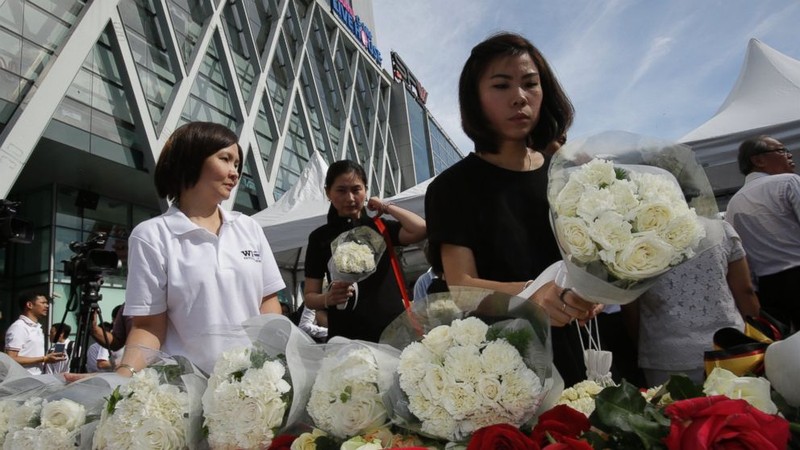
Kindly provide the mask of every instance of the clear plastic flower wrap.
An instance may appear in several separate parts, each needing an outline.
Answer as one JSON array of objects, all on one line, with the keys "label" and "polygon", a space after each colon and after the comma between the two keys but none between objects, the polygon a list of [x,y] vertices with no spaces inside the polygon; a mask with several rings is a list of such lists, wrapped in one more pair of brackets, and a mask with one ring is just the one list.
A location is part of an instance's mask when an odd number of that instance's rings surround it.
[{"label": "clear plastic flower wrap", "polygon": [[[328,268],[332,281],[339,281],[351,283],[357,283],[365,279],[374,273],[381,258],[386,248],[386,243],[382,235],[368,226],[358,226],[341,234],[331,242],[331,258],[328,263]],[[347,303],[341,303],[336,308],[343,309],[347,308]],[[358,293],[356,289],[353,308],[358,299]]]},{"label": "clear plastic flower wrap", "polygon": [[332,437],[340,442],[387,424],[389,420],[384,394],[392,385],[400,351],[390,346],[339,337],[334,337],[328,343],[305,346],[302,353],[308,367],[314,376],[314,380],[307,406],[310,421],[308,425]]},{"label": "clear plastic flower wrap", "polygon": [[130,378],[121,377],[114,374],[105,374],[83,380],[79,383],[90,386],[103,381],[114,387],[103,403],[99,421],[89,426],[96,426],[91,444],[92,449],[128,449],[149,448],[192,449],[200,447],[203,441],[201,397],[206,388],[207,378],[195,365],[183,356],[172,356],[150,349],[139,349],[146,353],[147,367],[139,371]]},{"label": "clear plastic flower wrap", "polygon": [[479,428],[499,423],[510,423],[516,426],[530,424],[543,405],[554,403],[564,385],[552,364],[549,318],[538,305],[525,299],[482,289],[452,286],[450,291],[415,301],[410,308],[387,327],[380,341],[402,350],[397,372],[392,387],[384,396],[392,422],[399,426],[430,437],[463,443]]},{"label": "clear plastic flower wrap", "polygon": [[32,375],[27,370],[5,353],[0,352],[0,398],[7,400],[24,400],[33,396],[43,397],[61,388],[65,383],[63,376],[56,374],[50,374]]},{"label": "clear plastic flower wrap", "polygon": [[302,346],[311,345],[315,342],[285,317],[277,314],[254,316],[241,325],[252,343],[246,347],[234,347],[223,353],[216,363],[203,398],[203,404],[209,444],[214,449],[239,448],[268,448],[275,437],[282,431],[287,432],[303,422],[304,410],[312,380],[300,354]]},{"label": "clear plastic flower wrap", "polygon": [[705,173],[688,146],[625,132],[607,132],[569,142],[554,155],[549,170],[548,198],[551,209],[551,223],[563,257],[563,266],[556,277],[556,284],[571,288],[584,298],[603,304],[625,304],[631,302],[647,290],[659,276],[703,250],[704,229],[696,216],[713,217],[717,212],[715,197]]}]

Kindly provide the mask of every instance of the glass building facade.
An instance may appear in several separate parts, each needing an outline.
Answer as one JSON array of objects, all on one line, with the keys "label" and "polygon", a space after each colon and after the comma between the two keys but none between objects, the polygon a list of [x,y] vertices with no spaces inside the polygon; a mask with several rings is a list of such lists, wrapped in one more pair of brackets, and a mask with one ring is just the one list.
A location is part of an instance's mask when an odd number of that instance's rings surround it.
[{"label": "glass building facade", "polygon": [[[356,159],[366,168],[373,193],[387,198],[433,176],[463,157],[426,109],[382,68],[377,55],[333,10],[345,0],[5,0],[0,3],[0,198],[19,202],[14,217],[28,221],[35,234],[32,244],[6,243],[0,249],[0,295],[3,329],[16,319],[15,297],[21,292],[33,289],[57,295],[50,319],[75,324],[69,311],[83,300],[70,298],[70,274],[63,264],[75,255],[73,242],[83,242],[99,231],[109,235],[102,249],[116,252],[121,262],[117,269],[104,274],[101,307],[108,322],[112,307],[124,301],[127,235],[135,225],[162,212],[167,206],[155,193],[151,175],[160,151],[171,131],[186,122],[201,120],[225,124],[237,133],[245,153],[242,178],[235,194],[223,207],[251,214],[267,208],[298,181],[303,168],[316,151],[329,163],[342,158]],[[371,3],[360,0],[358,4],[371,18]]]}]

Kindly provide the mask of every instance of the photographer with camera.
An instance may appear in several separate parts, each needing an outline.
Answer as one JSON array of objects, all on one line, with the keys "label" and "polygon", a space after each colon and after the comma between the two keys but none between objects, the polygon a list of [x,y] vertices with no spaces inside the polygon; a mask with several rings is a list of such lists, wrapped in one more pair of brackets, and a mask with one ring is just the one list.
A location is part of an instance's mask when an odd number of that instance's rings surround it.
[{"label": "photographer with camera", "polygon": [[18,298],[18,305],[21,311],[20,317],[8,329],[5,336],[5,352],[15,361],[24,367],[33,375],[43,374],[43,365],[62,361],[67,358],[65,352],[52,352],[45,354],[45,345],[44,334],[39,320],[47,317],[50,305],[48,298],[45,294],[32,292],[23,294]]}]

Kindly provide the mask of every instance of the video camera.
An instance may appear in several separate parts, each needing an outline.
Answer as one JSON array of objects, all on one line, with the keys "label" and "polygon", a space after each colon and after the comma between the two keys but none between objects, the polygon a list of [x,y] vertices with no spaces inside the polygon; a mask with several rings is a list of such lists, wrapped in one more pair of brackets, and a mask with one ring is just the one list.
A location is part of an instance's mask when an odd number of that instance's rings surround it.
[{"label": "video camera", "polygon": [[114,251],[104,249],[107,241],[107,233],[101,232],[96,232],[91,234],[88,240],[83,242],[70,242],[69,247],[75,254],[69,261],[63,261],[65,275],[73,277],[78,282],[90,281],[98,279],[105,272],[109,272],[121,268],[121,262]]},{"label": "video camera", "polygon": [[21,202],[14,202],[0,198],[0,247],[2,247],[8,242],[27,244],[33,242],[33,229],[31,223],[22,219],[15,217],[17,209]]}]

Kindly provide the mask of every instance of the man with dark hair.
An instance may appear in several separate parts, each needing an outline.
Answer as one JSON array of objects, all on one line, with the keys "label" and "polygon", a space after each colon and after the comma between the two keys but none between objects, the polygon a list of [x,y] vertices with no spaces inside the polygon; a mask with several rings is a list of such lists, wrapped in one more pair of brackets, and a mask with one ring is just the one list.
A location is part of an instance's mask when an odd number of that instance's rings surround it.
[{"label": "man with dark hair", "polygon": [[800,176],[794,173],[795,166],[790,152],[781,142],[771,137],[762,135],[745,141],[739,147],[738,160],[740,171],[746,176],[744,186],[733,196],[728,205],[726,219],[735,229],[740,236],[752,272],[757,279],[759,297],[762,309],[786,324],[793,324],[795,329],[800,328]]},{"label": "man with dark hair", "polygon": [[65,353],[61,352],[44,353],[44,333],[38,320],[47,317],[49,309],[49,300],[45,294],[37,293],[25,293],[19,297],[18,304],[21,314],[18,320],[11,325],[6,332],[5,352],[14,360],[24,367],[33,375],[42,374],[43,364],[49,364],[67,359]]}]

